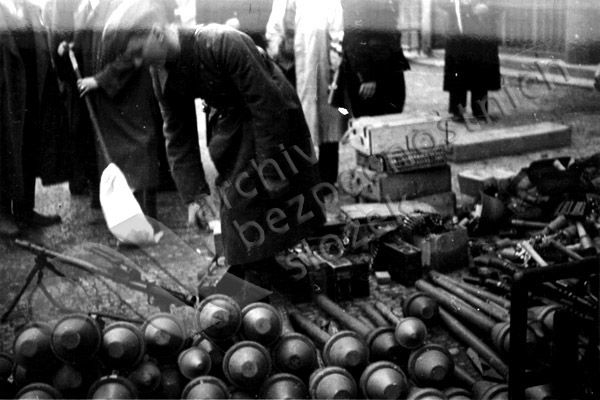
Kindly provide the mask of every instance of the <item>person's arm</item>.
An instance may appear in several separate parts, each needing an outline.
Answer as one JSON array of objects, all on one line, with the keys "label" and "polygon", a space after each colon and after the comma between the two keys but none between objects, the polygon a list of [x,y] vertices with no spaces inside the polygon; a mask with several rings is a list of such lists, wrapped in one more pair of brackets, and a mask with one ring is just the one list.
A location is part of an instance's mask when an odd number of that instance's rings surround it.
[{"label": "person's arm", "polygon": [[195,99],[191,96],[167,88],[166,93],[162,95],[161,83],[157,73],[152,73],[154,89],[158,100],[163,120],[163,133],[165,138],[167,155],[171,172],[179,193],[184,203],[188,204],[202,199],[210,194],[210,189],[205,177],[200,156],[195,105]]},{"label": "person's arm", "polygon": [[[288,133],[289,126],[287,120],[288,110],[299,107],[299,102],[295,102],[291,96],[293,89],[288,93],[281,87],[282,83],[275,81],[272,77],[272,71],[268,68],[276,66],[268,65],[269,61],[261,55],[251,39],[246,35],[233,30],[223,30],[214,35],[215,42],[212,47],[213,56],[216,64],[222,66],[222,71],[229,78],[240,94],[242,102],[250,113],[254,132],[255,154],[255,160],[259,166],[266,160],[271,159],[281,152],[280,145],[285,144],[283,139]],[[264,178],[277,180],[276,174]],[[266,168],[265,175],[269,175],[271,168]]]},{"label": "person's arm", "polygon": [[132,60],[125,57],[121,57],[106,65],[101,71],[94,75],[82,78],[77,83],[81,96],[85,96],[89,92],[96,90],[101,89],[112,99],[119,94],[134,72],[139,68]]},{"label": "person's arm", "polygon": [[284,22],[287,0],[274,0],[269,18],[266,25],[265,36],[268,43],[267,50],[268,55],[275,59],[279,54],[281,44],[284,39]]},{"label": "person's arm", "polygon": [[328,29],[330,41],[330,62],[333,72],[337,71],[341,63],[342,46],[344,34],[343,10],[340,0],[332,0],[331,4],[331,8],[328,14]]},{"label": "person's arm", "polygon": [[103,89],[108,96],[112,98],[116,96],[123,88],[138,68],[139,68],[130,57],[121,56],[104,66],[104,68],[93,77],[96,81],[99,88]]}]

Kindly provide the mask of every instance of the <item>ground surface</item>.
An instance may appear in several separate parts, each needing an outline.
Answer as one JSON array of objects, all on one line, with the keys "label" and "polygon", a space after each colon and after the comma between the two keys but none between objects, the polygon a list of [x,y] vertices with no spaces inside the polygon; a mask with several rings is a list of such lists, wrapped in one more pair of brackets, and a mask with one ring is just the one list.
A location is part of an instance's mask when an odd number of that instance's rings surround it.
[{"label": "ground surface", "polygon": [[[536,159],[561,155],[581,157],[600,151],[600,92],[565,86],[549,86],[541,83],[528,86],[524,89],[517,79],[510,79],[505,84],[505,90],[498,93],[491,113],[499,118],[498,122],[481,128],[486,129],[499,126],[551,120],[569,125],[573,128],[572,146],[567,148],[452,165],[454,187],[457,192],[456,173],[466,169],[486,169],[500,166],[517,171]],[[185,226],[185,210],[176,194],[171,192],[159,194],[159,219],[171,230],[159,246],[145,251],[120,247],[119,251],[136,261],[145,275],[175,288],[193,290],[197,284],[197,273],[211,260],[204,243],[209,237]],[[63,221],[61,225],[37,231],[29,230],[24,233],[24,238],[56,250],[77,254],[85,242],[99,243],[117,249],[116,241],[108,233],[100,212],[90,210],[88,197],[71,197],[66,184],[53,187],[39,188],[36,198],[37,209],[41,212],[61,214]],[[45,279],[49,291],[70,307],[86,310],[93,309],[126,314],[133,318],[140,318],[158,310],[147,304],[145,296],[98,280],[82,278],[71,267],[60,267],[77,282],[50,278]],[[408,94],[405,112],[437,112],[444,116],[447,105],[447,95],[440,90],[442,83],[442,70],[415,64],[406,76]],[[34,262],[35,256],[0,238],[0,313],[5,310],[10,300],[17,292]],[[61,315],[39,292],[27,292],[8,323],[0,324],[0,351],[10,351],[15,330],[30,319],[52,320]],[[374,291],[373,297],[380,297],[397,305],[401,288],[384,287]],[[345,145],[341,150],[341,170],[352,168],[355,162],[355,152]],[[208,178],[212,180],[215,174],[203,150]],[[131,304],[136,311],[124,307],[119,296]],[[193,318],[186,318],[188,329],[193,329]],[[176,312],[187,313],[182,308]],[[508,95],[517,100],[510,101]]]}]

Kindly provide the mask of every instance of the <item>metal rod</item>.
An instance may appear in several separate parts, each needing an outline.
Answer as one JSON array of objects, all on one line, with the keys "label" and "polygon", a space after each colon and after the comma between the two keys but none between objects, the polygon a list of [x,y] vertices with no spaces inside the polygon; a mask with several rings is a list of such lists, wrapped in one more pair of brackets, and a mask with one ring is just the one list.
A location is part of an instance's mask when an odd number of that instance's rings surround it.
[{"label": "metal rod", "polygon": [[301,331],[313,340],[318,347],[322,348],[331,336],[327,333],[319,328],[318,326],[302,315],[299,311],[295,310],[289,310],[288,314],[290,319],[297,327]]},{"label": "metal rod", "polygon": [[[452,279],[452,282],[466,291],[482,299],[484,299],[494,303],[505,309],[510,309],[510,301],[503,297],[490,292],[486,290],[480,288],[474,285],[469,284],[465,282]],[[452,278],[446,277],[450,280]]]},{"label": "metal rod", "polygon": [[[101,152],[103,155],[107,164],[111,164],[112,160],[102,134],[96,113],[90,98],[88,95],[84,95],[84,99],[95,134],[97,140],[100,147]],[[77,79],[83,79],[72,47],[69,51],[69,56],[71,63],[73,69]]]},{"label": "metal rod", "polygon": [[418,280],[414,286],[420,290],[426,293],[431,297],[438,301],[438,303],[446,308],[451,313],[458,316],[463,319],[476,326],[487,333],[490,333],[495,324],[493,320],[477,311],[462,300],[451,294],[439,288],[437,288],[423,280]]},{"label": "metal rod", "polygon": [[452,333],[467,345],[472,348],[484,359],[499,373],[506,378],[509,372],[508,367],[496,352],[486,344],[464,325],[449,313],[443,309],[440,309],[440,317],[448,329]]},{"label": "metal rod", "polygon": [[336,319],[348,329],[353,331],[364,337],[369,336],[370,329],[357,319],[346,313],[344,309],[343,309],[326,296],[322,294],[315,295],[315,303],[328,314]]},{"label": "metal rod", "polygon": [[466,370],[458,365],[455,364],[454,369],[454,378],[467,389],[471,390],[476,381],[476,379],[469,374]]},{"label": "metal rod", "polygon": [[373,330],[377,327],[375,325],[370,319],[363,315],[357,315],[356,318],[367,327],[370,329],[368,330]]},{"label": "metal rod", "polygon": [[390,322],[394,325],[397,325],[399,321],[400,323],[401,317],[401,316],[396,315],[388,306],[383,303],[379,301],[378,301],[376,302],[375,303],[375,308]]},{"label": "metal rod", "polygon": [[503,309],[495,308],[490,304],[469,293],[460,287],[445,279],[438,273],[431,271],[431,279],[439,286],[462,299],[477,309],[478,309],[498,320],[503,321],[508,320],[509,315],[507,310]]},{"label": "metal rod", "polygon": [[516,227],[530,228],[533,229],[542,229],[546,228],[547,224],[542,222],[536,221],[532,221],[517,219],[511,219],[511,224]]},{"label": "metal rod", "polygon": [[583,257],[577,253],[570,249],[569,249],[554,239],[551,239],[549,242],[553,247],[569,257],[573,260],[578,261],[583,260]]},{"label": "metal rod", "polygon": [[359,303],[359,307],[372,322],[378,327],[383,327],[390,326],[390,324],[382,314],[377,310],[375,306],[369,303]]},{"label": "metal rod", "polygon": [[523,241],[519,244],[531,257],[540,267],[548,267],[549,264],[544,260],[528,241]]}]

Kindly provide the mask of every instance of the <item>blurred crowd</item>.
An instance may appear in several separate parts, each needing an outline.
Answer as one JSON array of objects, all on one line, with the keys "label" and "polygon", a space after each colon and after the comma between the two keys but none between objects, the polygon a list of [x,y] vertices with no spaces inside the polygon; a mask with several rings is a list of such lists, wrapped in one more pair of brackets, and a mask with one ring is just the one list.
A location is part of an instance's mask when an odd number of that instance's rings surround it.
[{"label": "blurred crowd", "polygon": [[[109,160],[114,162],[123,172],[144,212],[151,217],[157,217],[156,196],[157,190],[174,188],[167,159],[163,134],[163,116],[156,97],[156,82],[138,57],[123,57],[127,50],[126,35],[106,31],[121,0],[49,0],[35,3],[31,0],[0,0],[0,106],[0,236],[18,236],[21,225],[46,226],[60,222],[60,216],[35,213],[35,182],[39,177],[44,185],[68,181],[72,195],[90,195],[90,206],[98,208],[99,175]],[[404,72],[411,69],[402,49],[401,33],[397,27],[398,15],[397,2],[392,0],[274,0],[268,20],[259,38],[234,15],[222,21],[215,21],[249,33],[276,63],[296,90],[319,161],[318,168],[323,181],[336,185],[338,174],[338,144],[350,118],[403,112],[406,96]],[[493,10],[482,1],[448,0],[446,4],[452,27],[447,43],[444,89],[450,93],[449,112],[458,122],[464,118],[468,91],[472,94],[471,105],[473,116],[487,118],[487,90],[499,90],[500,80],[497,42],[493,33]],[[175,0],[156,0],[163,16],[173,25],[183,25],[179,6]],[[72,66],[75,59],[82,76],[76,77]],[[105,150],[96,145],[99,135],[107,145]],[[97,117],[89,113],[89,106],[96,111]]]}]

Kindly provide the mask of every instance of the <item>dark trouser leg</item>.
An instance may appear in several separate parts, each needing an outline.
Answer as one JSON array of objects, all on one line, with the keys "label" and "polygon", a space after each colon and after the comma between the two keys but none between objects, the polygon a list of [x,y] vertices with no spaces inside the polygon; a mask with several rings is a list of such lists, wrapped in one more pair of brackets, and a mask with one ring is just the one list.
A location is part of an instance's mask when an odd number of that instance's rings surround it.
[{"label": "dark trouser leg", "polygon": [[16,236],[20,233],[19,229],[15,223],[12,213],[10,200],[7,194],[2,193],[2,187],[0,187],[0,237],[7,237],[11,238]]},{"label": "dark trouser leg", "polygon": [[23,164],[23,197],[19,199],[15,199],[14,210],[15,214],[24,214],[32,212],[35,206],[35,188],[37,159],[39,153],[37,143],[36,130],[31,121],[31,117],[26,117],[25,122],[23,144],[22,154]]},{"label": "dark trouser leg", "polygon": [[337,182],[338,177],[339,155],[339,146],[338,142],[331,142],[329,143],[324,143],[319,146],[319,170],[322,181],[333,184]]},{"label": "dark trouser leg", "polygon": [[467,94],[466,90],[453,90],[449,92],[449,113],[450,113],[456,116],[462,116],[465,112],[466,105],[467,101]]},{"label": "dark trouser leg", "polygon": [[488,94],[487,90],[471,90],[471,107],[473,114],[476,118],[487,118],[488,114]]},{"label": "dark trouser leg", "polygon": [[157,214],[157,206],[156,189],[145,189],[145,190],[134,191],[134,196],[140,205],[144,214],[156,220]]}]

